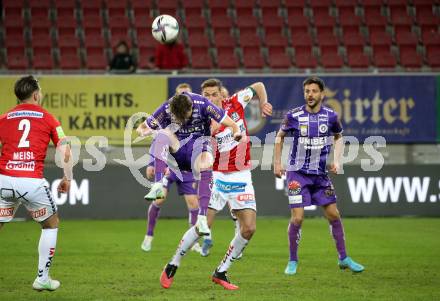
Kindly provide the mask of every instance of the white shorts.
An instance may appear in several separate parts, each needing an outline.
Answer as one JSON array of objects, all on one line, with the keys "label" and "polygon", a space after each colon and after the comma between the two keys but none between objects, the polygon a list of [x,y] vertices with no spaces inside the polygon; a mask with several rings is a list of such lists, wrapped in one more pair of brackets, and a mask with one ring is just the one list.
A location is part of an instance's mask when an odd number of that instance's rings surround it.
[{"label": "white shorts", "polygon": [[53,199],[48,183],[45,179],[13,177],[7,176],[0,174],[0,222],[8,222],[12,220],[20,204],[23,204],[29,212],[33,219],[38,222],[42,222],[57,212],[57,207]]},{"label": "white shorts", "polygon": [[229,206],[230,210],[252,209],[252,210],[256,211],[256,207],[255,194],[250,170],[246,170],[244,171],[240,171],[229,173],[218,172],[214,171],[213,174],[213,184],[210,202],[209,203],[209,208],[219,211],[223,209],[227,202]]}]

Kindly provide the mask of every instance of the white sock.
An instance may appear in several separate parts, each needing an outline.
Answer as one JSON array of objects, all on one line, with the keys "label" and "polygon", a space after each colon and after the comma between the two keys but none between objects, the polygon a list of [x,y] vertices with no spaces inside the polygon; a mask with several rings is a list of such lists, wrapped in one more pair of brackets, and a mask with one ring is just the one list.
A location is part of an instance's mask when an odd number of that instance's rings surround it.
[{"label": "white sock", "polygon": [[237,233],[231,242],[231,243],[227,251],[225,256],[221,262],[217,269],[219,272],[223,272],[228,270],[232,263],[242,252],[248,243],[249,241],[245,239],[241,236],[241,233]]},{"label": "white sock", "polygon": [[238,219],[236,219],[235,222],[235,235],[239,234],[240,232],[240,223]]},{"label": "white sock", "polygon": [[57,239],[58,228],[53,229],[42,229],[38,247],[39,256],[38,269],[38,279],[42,282],[47,281],[49,275],[49,271],[55,251]]},{"label": "white sock", "polygon": [[195,225],[185,232],[185,233],[182,238],[174,256],[173,257],[170,263],[170,264],[174,265],[179,266],[182,258],[186,253],[193,245],[197,240],[199,237],[196,230]]}]

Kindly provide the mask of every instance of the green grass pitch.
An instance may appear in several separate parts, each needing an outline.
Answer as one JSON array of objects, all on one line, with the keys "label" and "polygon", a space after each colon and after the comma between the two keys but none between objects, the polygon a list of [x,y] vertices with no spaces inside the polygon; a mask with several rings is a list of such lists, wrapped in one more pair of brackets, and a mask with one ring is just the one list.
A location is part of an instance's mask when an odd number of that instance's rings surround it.
[{"label": "green grass pitch", "polygon": [[440,300],[440,219],[406,218],[378,218],[344,219],[348,252],[353,258],[366,266],[365,272],[357,275],[338,269],[336,251],[325,219],[305,219],[299,253],[300,260],[297,276],[287,276],[283,274],[288,257],[287,227],[288,219],[258,218],[257,232],[246,250],[243,258],[232,266],[229,272],[232,281],[240,286],[240,291],[229,292],[211,282],[210,275],[221,259],[233,234],[233,225],[230,220],[220,219],[216,221],[213,231],[215,245],[210,256],[205,258],[193,252],[188,253],[177,273],[173,286],[167,290],[160,288],[159,279],[162,268],[171,257],[187,225],[185,219],[161,219],[158,223],[152,251],[148,253],[141,251],[140,246],[145,230],[145,221],[139,220],[94,221],[84,220],[61,222],[56,253],[51,271],[53,278],[61,281],[60,290],[53,292],[34,292],[31,287],[36,271],[38,237],[40,232],[38,225],[32,222],[13,223],[6,225],[0,232],[0,301],[14,300],[175,300],[397,300]]}]

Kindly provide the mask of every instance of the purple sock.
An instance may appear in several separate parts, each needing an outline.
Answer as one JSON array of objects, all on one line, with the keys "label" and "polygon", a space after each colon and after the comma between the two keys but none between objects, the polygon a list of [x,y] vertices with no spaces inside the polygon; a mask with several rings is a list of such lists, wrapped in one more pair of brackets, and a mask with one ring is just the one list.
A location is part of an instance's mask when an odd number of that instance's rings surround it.
[{"label": "purple sock", "polygon": [[331,221],[330,224],[330,231],[335,241],[336,246],[338,254],[339,254],[339,259],[342,260],[346,258],[347,257],[346,253],[345,242],[344,231],[341,219],[336,219],[338,220]]},{"label": "purple sock", "polygon": [[298,257],[297,255],[298,251],[298,247],[301,237],[301,226],[290,223],[288,227],[289,248],[290,254],[290,261],[298,261]]},{"label": "purple sock", "polygon": [[208,171],[202,171],[201,174],[201,178],[199,182],[198,188],[199,204],[199,215],[204,215],[206,216],[210,198],[211,194],[211,187],[212,171],[210,170]]},{"label": "purple sock", "polygon": [[152,202],[149,207],[148,212],[148,222],[147,235],[152,236],[154,235],[154,230],[157,220],[159,216],[160,211],[160,207],[158,206],[153,202]]},{"label": "purple sock", "polygon": [[196,224],[198,212],[200,210],[197,208],[195,209],[189,209],[189,222],[191,226],[194,226]]},{"label": "purple sock", "polygon": [[159,182],[163,179],[165,171],[165,170],[167,166],[165,162],[159,159],[155,159],[154,161],[155,173],[155,182]]}]

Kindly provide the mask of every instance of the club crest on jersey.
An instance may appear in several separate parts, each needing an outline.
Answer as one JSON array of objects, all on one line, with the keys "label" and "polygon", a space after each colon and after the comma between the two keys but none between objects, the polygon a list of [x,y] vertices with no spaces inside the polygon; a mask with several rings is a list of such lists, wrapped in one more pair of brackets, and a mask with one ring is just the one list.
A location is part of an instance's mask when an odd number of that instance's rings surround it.
[{"label": "club crest on jersey", "polygon": [[233,112],[231,115],[231,119],[235,122],[237,122],[240,118],[239,114],[237,112]]},{"label": "club crest on jersey", "polygon": [[288,185],[289,195],[298,195],[301,191],[301,184],[297,181],[290,181]]},{"label": "club crest on jersey", "polygon": [[328,128],[327,124],[323,124],[319,125],[319,132],[323,134],[327,133],[328,129]]},{"label": "club crest on jersey", "polygon": [[308,130],[308,129],[307,125],[300,125],[300,135],[303,136],[307,136]]}]

